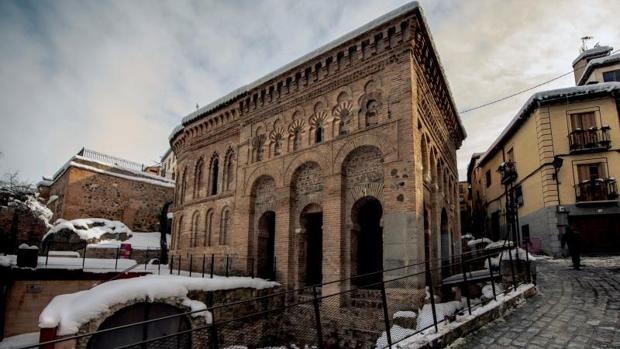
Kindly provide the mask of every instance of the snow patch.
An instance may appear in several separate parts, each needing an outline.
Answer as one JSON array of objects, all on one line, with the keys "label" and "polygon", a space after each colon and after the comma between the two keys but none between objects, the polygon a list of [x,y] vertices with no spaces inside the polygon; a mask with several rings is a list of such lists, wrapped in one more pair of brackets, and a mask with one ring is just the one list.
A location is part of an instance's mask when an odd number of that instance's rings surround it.
[{"label": "snow patch", "polygon": [[132,232],[125,224],[119,221],[100,218],[84,218],[82,219],[66,220],[62,219],[58,219],[50,230],[43,236],[42,240],[45,240],[49,236],[65,230],[69,230],[75,233],[82,239],[87,241],[100,239],[105,234],[116,236],[119,234],[131,234]]},{"label": "snow patch", "polygon": [[39,343],[40,333],[38,332],[33,332],[29,333],[26,333],[14,336],[4,338],[0,343],[0,349],[12,349],[21,348],[33,345]]},{"label": "snow patch", "polygon": [[[276,287],[278,283],[256,278],[242,277],[222,277],[216,276],[212,279],[206,279],[198,277],[177,276],[171,275],[150,275],[134,278],[110,281],[84,291],[56,296],[41,313],[39,319],[39,328],[49,328],[58,327],[58,335],[76,334],[80,326],[103,313],[107,312],[112,306],[136,300],[151,301],[173,297],[181,298],[185,303],[189,291],[196,290],[208,291],[241,288],[249,288],[262,289]],[[206,310],[204,303],[189,300],[189,306],[197,310]],[[208,321],[211,314],[204,314]]]},{"label": "snow patch", "polygon": [[488,238],[484,237],[486,238],[476,239],[467,242],[468,247],[472,247],[479,244],[485,243],[489,244],[493,242],[493,241]]}]

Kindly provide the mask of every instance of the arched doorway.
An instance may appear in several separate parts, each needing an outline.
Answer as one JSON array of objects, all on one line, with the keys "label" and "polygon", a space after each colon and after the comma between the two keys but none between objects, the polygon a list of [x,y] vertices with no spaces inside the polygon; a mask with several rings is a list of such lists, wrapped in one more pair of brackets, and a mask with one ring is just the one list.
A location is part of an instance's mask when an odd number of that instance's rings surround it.
[{"label": "arched doorway", "polygon": [[450,273],[450,248],[451,242],[449,230],[448,225],[448,219],[447,214],[445,209],[443,209],[441,215],[441,223],[440,227],[441,231],[441,255],[442,277],[444,278],[448,277]]},{"label": "arched doorway", "polygon": [[322,283],[322,265],[323,255],[322,251],[323,237],[323,215],[322,208],[316,204],[309,204],[302,212],[300,216],[300,224],[303,228],[300,245],[300,281],[303,281],[305,285],[313,285]]},{"label": "arched doorway", "polygon": [[[162,320],[115,330],[111,336],[110,333],[95,334],[90,339],[87,346],[88,349],[102,349],[122,347],[135,343],[142,342],[147,340],[169,335],[190,329],[191,325],[186,316],[177,316]],[[181,314],[181,310],[171,305],[163,303],[151,303],[146,302],[134,304],[121,309],[109,317],[99,326],[98,331],[115,327],[152,319]],[[169,337],[160,341],[153,341],[139,346],[142,348],[155,348],[166,347],[183,348],[187,349],[191,348],[191,333],[186,333],[181,335]]]},{"label": "arched doorway", "polygon": [[382,281],[383,257],[383,233],[381,222],[383,211],[380,201],[373,197],[364,197],[356,202],[353,206],[351,216],[354,227],[351,233],[351,252],[352,250],[351,266],[356,269],[352,272],[352,276],[373,273],[373,274],[353,279],[352,283],[362,288],[379,288],[380,285],[372,285]]},{"label": "arched doorway", "polygon": [[275,253],[275,211],[268,211],[263,213],[258,222],[258,233],[257,256],[258,261],[257,266],[257,273],[258,277],[268,279],[275,279],[274,257]]}]

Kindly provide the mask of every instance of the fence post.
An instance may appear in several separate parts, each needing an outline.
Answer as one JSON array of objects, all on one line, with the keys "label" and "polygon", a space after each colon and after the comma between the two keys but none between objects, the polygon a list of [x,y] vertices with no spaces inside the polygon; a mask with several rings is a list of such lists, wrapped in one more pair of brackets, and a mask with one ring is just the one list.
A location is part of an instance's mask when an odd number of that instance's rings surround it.
[{"label": "fence post", "polygon": [[202,269],[202,273],[201,277],[204,278],[205,272],[206,255],[207,254],[203,254]]},{"label": "fence post", "polygon": [[85,268],[85,261],[86,257],[87,245],[84,246],[83,255],[82,268],[82,272]]},{"label": "fence post", "polygon": [[390,349],[392,345],[391,332],[387,303],[387,299],[385,289],[385,283],[382,281],[380,285],[381,294],[383,311],[385,328],[386,330],[386,336],[388,344],[388,346]]},{"label": "fence post", "polygon": [[320,309],[316,286],[312,286],[313,297],[313,301],[315,316],[316,328],[317,334],[318,348],[320,349],[324,349],[323,340],[322,327],[320,315]]},{"label": "fence post", "polygon": [[117,269],[118,265],[118,261],[120,254],[120,244],[119,247],[117,247],[115,263],[115,272]]},{"label": "fence post", "polygon": [[434,289],[432,281],[432,277],[430,267],[430,262],[427,258],[425,261],[426,276],[427,282],[427,286],[429,289],[431,303],[431,307],[433,318],[433,322],[436,334],[438,332],[437,319],[436,309],[434,295]]},{"label": "fence post", "polygon": [[525,260],[527,271],[528,282],[532,282],[533,279],[531,273],[531,267],[529,259],[529,246],[528,248],[529,242],[527,242],[525,243],[525,247],[526,253]]},{"label": "fence post", "polygon": [[189,277],[193,276],[192,275],[193,263],[193,254],[190,255],[189,268]]},{"label": "fence post", "polygon": [[214,258],[214,254],[212,253],[211,257],[210,274],[210,278],[213,278],[214,274],[214,264],[215,260]]},{"label": "fence post", "polygon": [[491,258],[489,254],[487,257],[489,265],[490,278],[492,289],[493,295],[493,299],[496,300],[496,293],[494,277],[492,269],[491,260]]},{"label": "fence post", "polygon": [[180,275],[181,263],[182,259],[182,255],[179,255],[179,259],[177,269],[177,275]]},{"label": "fence post", "polygon": [[250,259],[251,263],[251,267],[250,270],[251,278],[254,278],[255,277],[254,268],[254,258],[252,258]]},{"label": "fence post", "polygon": [[513,261],[512,256],[512,251],[510,248],[508,251],[510,263],[512,278],[513,289],[515,292],[517,288],[516,284],[516,281],[515,270]]},{"label": "fence post", "polygon": [[158,259],[158,275],[162,274],[161,273],[161,260]]},{"label": "fence post", "polygon": [[462,272],[463,274],[465,291],[466,295],[468,310],[470,316],[471,314],[471,305],[469,287],[469,283],[467,277],[467,263],[465,259],[462,260],[463,264]]},{"label": "fence post", "polygon": [[228,277],[229,277],[229,257],[230,256],[226,255],[225,264],[225,276]]},{"label": "fence post", "polygon": [[47,267],[48,265],[49,253],[51,246],[51,244],[49,244],[47,248],[46,255],[45,266]]},{"label": "fence post", "polygon": [[211,314],[211,323],[210,330],[212,339],[211,343],[212,345],[212,349],[219,349],[219,338],[218,333],[215,322],[215,314],[213,310],[213,308],[208,309],[208,310]]},{"label": "fence post", "polygon": [[169,268],[170,275],[172,275],[174,267],[174,255],[172,255],[170,259]]}]

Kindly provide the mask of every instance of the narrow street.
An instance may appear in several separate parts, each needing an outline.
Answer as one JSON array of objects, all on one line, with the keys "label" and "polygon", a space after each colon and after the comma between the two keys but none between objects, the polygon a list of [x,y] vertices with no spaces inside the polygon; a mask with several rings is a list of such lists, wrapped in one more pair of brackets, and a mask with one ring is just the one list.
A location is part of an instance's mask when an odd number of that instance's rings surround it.
[{"label": "narrow street", "polygon": [[587,257],[582,260],[583,270],[577,271],[570,269],[570,259],[552,260],[543,260],[538,263],[538,280],[539,294],[528,301],[512,313],[485,326],[476,332],[452,344],[449,348],[607,348],[620,348],[620,257]]}]

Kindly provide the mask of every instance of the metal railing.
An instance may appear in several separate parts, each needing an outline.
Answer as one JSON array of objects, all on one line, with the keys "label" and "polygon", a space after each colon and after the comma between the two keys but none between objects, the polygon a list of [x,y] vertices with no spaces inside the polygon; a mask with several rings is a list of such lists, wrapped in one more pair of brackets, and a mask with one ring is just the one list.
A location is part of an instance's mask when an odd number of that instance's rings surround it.
[{"label": "metal railing", "polygon": [[[114,336],[115,332],[135,327],[135,337],[113,348],[171,348],[186,347],[223,348],[236,346],[254,348],[295,344],[297,347],[338,348],[344,347],[389,348],[411,336],[430,330],[437,332],[443,323],[453,321],[456,315],[472,314],[475,309],[498,297],[500,293],[515,290],[519,284],[533,281],[526,252],[525,264],[519,261],[519,254],[505,246],[494,250],[452,256],[447,264],[440,259],[427,260],[407,265],[305,287],[274,292],[250,299],[218,304],[207,296],[207,310],[211,319],[191,328],[154,335],[147,334],[159,322],[191,318],[204,310],[189,311],[57,339],[31,346],[25,348],[54,348],[56,344],[72,340],[85,346],[93,337]],[[441,285],[436,279],[447,266],[454,277],[463,276],[457,283],[461,286],[466,303],[454,313],[440,318],[435,292]],[[492,299],[485,300],[472,298],[470,292],[471,286],[483,279],[492,285]],[[504,292],[496,282],[503,277],[490,262],[494,258],[509,263],[510,277]],[[400,314],[417,309],[419,302],[427,303],[419,311],[416,325],[403,325]],[[356,279],[368,279],[379,274],[379,281],[355,287]],[[489,268],[474,270],[487,261]],[[425,285],[428,293],[427,302],[423,302]]]},{"label": "metal railing", "polygon": [[601,201],[614,200],[618,199],[617,184],[615,178],[593,178],[593,179],[584,181],[575,185],[576,202],[586,202]]},{"label": "metal railing", "polygon": [[605,150],[611,148],[610,127],[605,126],[599,129],[594,127],[586,130],[580,129],[575,129],[568,134],[570,153],[579,152],[585,152],[590,151]]}]

